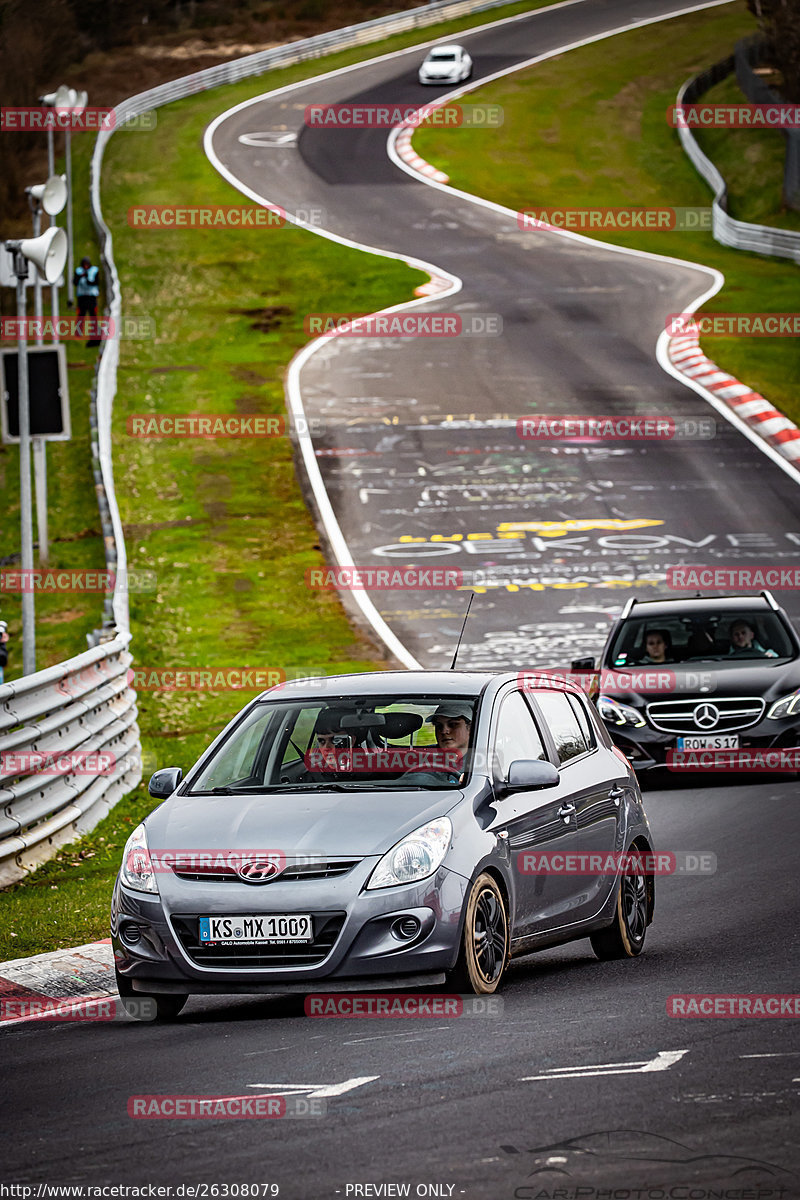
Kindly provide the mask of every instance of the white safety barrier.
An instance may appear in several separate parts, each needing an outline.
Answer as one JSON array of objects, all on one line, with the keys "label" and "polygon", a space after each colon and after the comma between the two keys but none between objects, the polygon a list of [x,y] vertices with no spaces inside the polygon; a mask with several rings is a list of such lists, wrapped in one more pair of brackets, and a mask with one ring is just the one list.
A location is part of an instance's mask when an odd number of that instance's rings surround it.
[{"label": "white safety barrier", "polygon": [[[678,132],[682,147],[700,175],[704,178],[714,192],[712,207],[712,235],[720,244],[741,250],[790,259],[800,263],[800,233],[771,226],[758,225],[734,219],[727,212],[727,185],[719,170],[700,148],[690,129],[678,126]],[[691,103],[713,84],[733,71],[733,57],[685,83],[678,93],[676,104],[680,106]]]},{"label": "white safety barrier", "polygon": [[135,693],[127,684],[127,671],[132,660],[127,648],[131,634],[124,633],[63,663],[0,686],[0,888],[16,881],[53,856],[60,846],[92,828],[141,779],[141,754]]}]

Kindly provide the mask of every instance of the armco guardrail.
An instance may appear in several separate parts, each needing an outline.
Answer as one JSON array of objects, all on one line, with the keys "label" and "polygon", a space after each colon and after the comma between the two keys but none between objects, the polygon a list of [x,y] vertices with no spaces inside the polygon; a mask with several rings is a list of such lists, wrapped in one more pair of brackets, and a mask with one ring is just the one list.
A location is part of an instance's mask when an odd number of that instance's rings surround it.
[{"label": "armco guardrail", "polygon": [[[715,193],[712,205],[712,234],[719,243],[736,249],[785,258],[800,262],[800,233],[736,220],[727,213],[727,186],[723,177],[712,161],[703,153],[691,131],[678,125],[678,133],[684,150],[701,176],[705,179]],[[735,61],[732,56],[686,82],[677,94],[677,106],[692,103],[712,86],[734,71]]]},{"label": "armco guardrail", "polygon": [[[87,831],[141,778],[141,756],[135,692],[127,685],[127,670],[132,660],[127,648],[131,634],[123,633],[71,660],[0,686],[0,888],[18,880],[52,856],[60,846]],[[100,755],[104,773],[79,774],[83,755]],[[28,761],[20,770],[20,760],[37,753],[53,761],[40,773]],[[69,770],[72,761],[79,769]]]}]

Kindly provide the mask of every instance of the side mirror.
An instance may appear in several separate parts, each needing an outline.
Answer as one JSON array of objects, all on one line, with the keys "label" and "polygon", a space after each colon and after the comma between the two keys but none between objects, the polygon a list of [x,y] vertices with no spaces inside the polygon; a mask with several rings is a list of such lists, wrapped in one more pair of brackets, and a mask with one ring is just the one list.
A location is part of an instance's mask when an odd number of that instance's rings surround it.
[{"label": "side mirror", "polygon": [[586,657],[571,661],[571,670],[576,672],[585,671],[594,671],[596,666],[594,657]]},{"label": "side mirror", "polygon": [[509,766],[508,777],[504,790],[507,793],[540,789],[556,786],[561,778],[558,770],[552,763],[540,760],[516,760]]},{"label": "side mirror", "polygon": [[166,799],[177,789],[183,777],[182,769],[175,767],[161,769],[154,773],[150,779],[148,789],[150,796],[159,799]]}]

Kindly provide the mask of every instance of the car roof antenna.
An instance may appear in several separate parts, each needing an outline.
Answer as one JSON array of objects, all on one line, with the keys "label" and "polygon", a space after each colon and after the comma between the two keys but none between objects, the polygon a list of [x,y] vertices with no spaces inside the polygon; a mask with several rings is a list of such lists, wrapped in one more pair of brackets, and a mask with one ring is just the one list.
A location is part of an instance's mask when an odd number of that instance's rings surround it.
[{"label": "car roof antenna", "polygon": [[469,599],[464,619],[450,670],[454,670],[456,665],[457,656],[459,651],[471,605],[476,593],[472,592]]}]

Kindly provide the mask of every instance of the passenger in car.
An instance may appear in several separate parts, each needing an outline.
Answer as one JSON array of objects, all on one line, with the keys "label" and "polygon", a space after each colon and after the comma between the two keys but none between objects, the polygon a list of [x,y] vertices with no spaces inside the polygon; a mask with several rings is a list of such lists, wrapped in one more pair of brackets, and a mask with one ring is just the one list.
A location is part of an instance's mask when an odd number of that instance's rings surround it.
[{"label": "passenger in car", "polygon": [[730,638],[731,644],[727,654],[734,656],[736,655],[752,657],[760,656],[774,658],[778,657],[777,653],[773,650],[765,647],[756,639],[754,627],[744,620],[738,620],[731,625],[730,632]]}]

